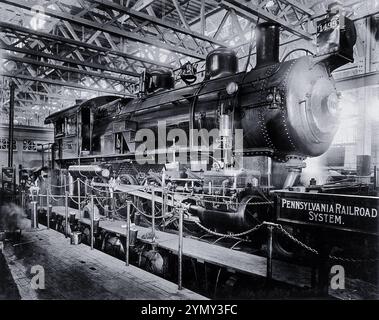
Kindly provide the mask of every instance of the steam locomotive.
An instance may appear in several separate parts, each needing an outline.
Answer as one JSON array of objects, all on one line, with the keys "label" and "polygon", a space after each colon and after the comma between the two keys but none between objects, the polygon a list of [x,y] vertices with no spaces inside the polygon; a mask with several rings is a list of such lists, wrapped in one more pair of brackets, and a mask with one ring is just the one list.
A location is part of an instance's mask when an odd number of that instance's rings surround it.
[{"label": "steam locomotive", "polygon": [[[352,60],[355,41],[355,28],[351,21],[344,17],[344,25],[333,31],[338,33],[339,45],[326,52],[285,61],[279,61],[279,25],[268,22],[257,25],[256,65],[251,71],[238,73],[238,60],[234,51],[227,48],[217,48],[206,57],[205,77],[203,81],[176,89],[171,72],[161,71],[146,73],[143,78],[140,95],[135,98],[102,95],[46,117],[45,124],[53,123],[55,128],[54,166],[67,171],[68,178],[83,177],[99,188],[125,191],[126,197],[117,196],[114,206],[122,204],[127,198],[132,199],[138,210],[134,210],[135,223],[139,218],[139,212],[165,217],[158,222],[166,226],[175,220],[174,208],[179,205],[186,209],[186,222],[195,221],[205,227],[226,232],[244,231],[261,221],[269,219],[272,206],[269,191],[276,188],[288,188],[293,186],[304,165],[304,158],[322,155],[329,147],[339,124],[338,94],[330,72]],[[276,184],[270,177],[271,158],[275,163],[283,163],[288,173],[283,186]],[[188,139],[183,142],[179,132],[185,132]],[[160,136],[163,129],[172,134]],[[193,75],[184,70],[183,77]],[[79,192],[73,185],[72,194]],[[215,135],[209,134],[216,128]]]}]

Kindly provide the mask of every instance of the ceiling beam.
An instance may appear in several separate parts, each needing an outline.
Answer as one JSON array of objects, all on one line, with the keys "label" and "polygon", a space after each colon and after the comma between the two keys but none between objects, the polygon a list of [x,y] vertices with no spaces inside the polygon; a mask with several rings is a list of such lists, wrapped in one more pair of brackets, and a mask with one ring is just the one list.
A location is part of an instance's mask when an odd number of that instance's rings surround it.
[{"label": "ceiling beam", "polygon": [[144,58],[129,54],[116,50],[91,44],[84,42],[60,36],[55,35],[48,33],[34,30],[5,22],[0,21],[0,30],[7,30],[14,31],[22,33],[26,35],[31,35],[40,38],[61,42],[61,43],[76,46],[79,48],[83,48],[97,52],[100,52],[104,54],[110,54],[121,57],[127,59],[134,60],[139,62],[153,65],[170,69],[172,69],[171,65],[157,61]]},{"label": "ceiling beam", "polygon": [[[44,10],[44,14],[51,17],[66,21],[103,32],[105,32],[137,42],[144,43],[150,45],[173,52],[199,59],[205,59],[205,55],[192,50],[169,44],[163,42],[158,40],[151,37],[143,37],[133,32],[128,31],[124,30],[108,25],[86,19],[72,14],[45,8]],[[3,0],[4,3],[20,8],[28,10],[34,10],[34,5],[41,4],[37,2],[33,3],[28,3],[21,0]]]},{"label": "ceiling beam", "polygon": [[[15,46],[8,45],[4,43],[2,43],[0,38],[0,49],[15,52],[36,56],[44,58],[49,59],[55,60],[71,64],[75,64],[95,69],[117,73],[126,75],[138,78],[140,74],[121,70],[114,69],[107,66],[95,63],[81,61],[59,56],[59,55],[48,54],[37,50],[33,50],[22,48]],[[129,82],[135,83],[135,81],[131,81]]]},{"label": "ceiling beam", "polygon": [[256,15],[257,16],[265,20],[280,24],[282,28],[298,36],[307,40],[313,40],[313,36],[307,32],[298,27],[294,26],[285,20],[281,18],[279,18],[273,14],[262,8],[252,2],[248,2],[242,3],[236,0],[221,0],[220,5],[224,7],[229,9],[233,9],[240,15],[248,19],[256,19]]},{"label": "ceiling beam", "polygon": [[117,81],[121,83],[136,84],[139,82],[137,81],[130,81],[130,79],[126,79],[109,75],[102,73],[100,73],[69,67],[61,65],[53,64],[28,58],[15,56],[7,53],[4,53],[0,56],[4,59],[37,66],[45,67],[53,69],[61,70],[66,72],[75,73],[86,75],[94,77],[101,78],[114,81]]},{"label": "ceiling beam", "polygon": [[109,94],[122,96],[127,97],[134,97],[133,95],[122,93],[123,92],[112,91],[104,89],[97,89],[92,87],[88,87],[80,84],[67,81],[63,81],[51,79],[43,78],[36,78],[31,76],[12,74],[12,73],[0,71],[0,76],[19,79],[45,83],[66,87],[68,87],[80,89],[87,91],[91,91],[96,92],[102,94],[106,93]]},{"label": "ceiling beam", "polygon": [[152,4],[155,0],[138,0],[133,6],[132,8],[137,11],[140,11],[146,8]]},{"label": "ceiling beam", "polygon": [[182,11],[180,5],[177,0],[172,0],[173,3],[175,7],[180,19],[182,23],[188,31],[189,29],[190,31],[190,27],[183,12]]},{"label": "ceiling beam", "polygon": [[178,25],[173,24],[162,20],[156,17],[143,13],[137,11],[118,4],[114,2],[107,0],[91,0],[91,2],[94,2],[124,13],[136,18],[153,23],[153,24],[170,29],[170,30],[174,30],[181,33],[192,36],[194,38],[209,42],[210,43],[215,44],[219,46],[225,47],[225,43],[216,40],[210,37],[204,36],[203,34],[190,30],[189,25],[188,28],[183,28]]}]

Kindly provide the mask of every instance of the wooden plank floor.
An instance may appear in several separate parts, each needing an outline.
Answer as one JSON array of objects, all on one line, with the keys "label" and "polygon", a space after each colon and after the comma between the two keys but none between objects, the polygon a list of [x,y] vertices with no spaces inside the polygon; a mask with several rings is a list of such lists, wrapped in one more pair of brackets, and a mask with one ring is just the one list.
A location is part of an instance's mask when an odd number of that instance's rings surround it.
[{"label": "wooden plank floor", "polygon": [[[265,277],[267,265],[266,258],[238,251],[186,237],[183,240],[183,254],[188,257],[192,258],[242,273],[247,274]],[[302,287],[310,287],[311,283],[311,268],[299,266],[281,261],[273,260],[273,279],[297,286]],[[178,235],[159,231],[156,231],[156,244],[162,248],[177,254],[178,250]],[[126,223],[123,221],[101,220],[98,226],[108,231],[119,234],[125,234],[126,229],[121,227]],[[146,234],[150,233],[151,229],[139,226],[135,226],[138,231],[137,238],[141,241],[148,243],[153,241],[145,238]],[[53,207],[53,211],[60,215],[65,216],[65,207]],[[68,212],[75,212],[78,219],[80,214],[77,209],[70,208]]]},{"label": "wooden plank floor", "polygon": [[[4,250],[4,256],[22,299],[28,300],[51,299],[81,299],[108,299],[112,300],[127,299],[177,300],[206,299],[202,296],[186,289],[178,290],[177,285],[164,279],[131,265],[125,266],[124,262],[98,250],[91,250],[89,246],[83,244],[77,245],[70,245],[69,239],[62,234],[41,225],[39,229],[23,230],[22,241],[18,243],[6,242]],[[35,265],[43,266],[45,277],[45,289],[33,289],[31,285],[32,278],[31,269]]]}]

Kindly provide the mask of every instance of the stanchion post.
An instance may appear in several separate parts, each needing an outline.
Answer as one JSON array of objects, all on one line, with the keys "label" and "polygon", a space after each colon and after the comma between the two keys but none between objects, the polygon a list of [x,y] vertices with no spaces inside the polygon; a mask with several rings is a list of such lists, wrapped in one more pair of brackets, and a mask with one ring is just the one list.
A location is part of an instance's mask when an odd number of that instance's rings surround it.
[{"label": "stanchion post", "polygon": [[[162,199],[162,215],[166,215],[167,205],[167,193],[166,188],[163,188]],[[165,230],[164,224],[163,226],[163,230]]]},{"label": "stanchion post", "polygon": [[112,202],[112,207],[110,211],[109,210],[109,215],[113,215],[112,216],[111,218],[110,216],[108,217],[113,219],[115,217],[116,213],[116,204],[115,197],[114,193],[112,193],[111,204]]},{"label": "stanchion post", "polygon": [[68,235],[68,191],[65,191],[65,236],[67,239]]},{"label": "stanchion post", "polygon": [[178,253],[178,290],[182,290],[182,264],[183,244],[183,212],[182,208],[179,208],[178,212],[179,214],[179,234]]},{"label": "stanchion post", "polygon": [[47,225],[47,229],[51,228],[50,227],[50,203],[49,188],[46,188],[46,209]]},{"label": "stanchion post", "polygon": [[90,240],[91,246],[91,250],[93,250],[94,244],[94,213],[95,212],[94,207],[94,197],[95,196],[91,195],[91,235]]},{"label": "stanchion post", "polygon": [[267,253],[267,275],[266,273],[267,282],[270,283],[272,278],[272,261],[273,243],[273,232],[274,226],[270,225],[267,226],[268,230],[268,234]]},{"label": "stanchion post", "polygon": [[155,242],[155,189],[153,186],[152,193],[152,213],[151,211],[152,217],[152,241]]},{"label": "stanchion post", "polygon": [[36,228],[38,227],[37,210],[37,201],[32,201],[31,203],[32,207],[31,218],[31,228]]},{"label": "stanchion post", "polygon": [[127,203],[127,216],[126,233],[126,248],[125,252],[126,256],[126,266],[129,266],[129,259],[130,241],[130,208],[131,204],[129,200]]},{"label": "stanchion post", "polygon": [[22,190],[21,193],[21,205],[24,211],[26,209],[25,206],[26,208],[25,203],[25,190]]},{"label": "stanchion post", "polygon": [[80,184],[80,180],[78,177],[77,182],[77,190],[78,198],[77,196],[78,203],[79,217],[81,217],[80,213],[81,207],[81,195]]},{"label": "stanchion post", "polygon": [[[42,192],[41,192],[39,194],[38,201],[38,205],[40,210],[41,209],[42,211],[43,205],[43,197]],[[41,191],[43,190],[40,189],[40,191]]]}]

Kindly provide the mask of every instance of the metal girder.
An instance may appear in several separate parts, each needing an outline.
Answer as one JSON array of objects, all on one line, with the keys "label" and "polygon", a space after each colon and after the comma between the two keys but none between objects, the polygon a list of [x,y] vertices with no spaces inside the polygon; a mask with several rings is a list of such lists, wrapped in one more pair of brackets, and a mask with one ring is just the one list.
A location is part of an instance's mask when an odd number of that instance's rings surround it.
[{"label": "metal girder", "polygon": [[[183,47],[183,43],[179,43],[182,45],[177,45],[169,44],[163,41],[158,40],[157,37],[147,36],[141,36],[135,32],[129,31],[109,25],[105,22],[101,23],[94,20],[91,20],[66,12],[44,8],[44,15],[72,23],[73,24],[95,30],[112,35],[128,39],[133,41],[150,45],[173,52],[199,59],[205,58],[205,55],[197,52],[199,48],[195,49],[190,49]],[[54,4],[48,1],[42,2],[15,0],[3,0],[3,2],[13,6],[28,10],[32,10],[34,5],[43,5]]]},{"label": "metal girder", "polygon": [[3,76],[13,78],[26,80],[35,81],[46,83],[54,85],[58,85],[63,86],[75,88],[84,90],[89,91],[97,92],[98,94],[102,94],[106,93],[114,95],[118,95],[123,96],[132,97],[134,96],[130,94],[126,94],[122,92],[118,92],[101,88],[96,88],[92,86],[87,86],[79,84],[75,82],[62,80],[62,79],[58,80],[45,78],[36,78],[35,76],[19,74],[12,73],[8,72],[0,71],[0,75]]},{"label": "metal girder", "polygon": [[44,126],[44,117],[48,114],[66,108],[75,104],[77,100],[83,100],[95,97],[98,93],[94,91],[90,92],[86,89],[67,87],[59,85],[55,85],[37,81],[18,78],[9,78],[4,76],[0,78],[0,93],[1,99],[0,104],[2,112],[0,112],[0,122],[7,122],[7,110],[9,102],[9,85],[11,80],[16,85],[15,96],[15,119],[19,125],[25,125]]},{"label": "metal girder", "polygon": [[137,11],[140,11],[146,8],[152,4],[155,0],[138,0],[133,6],[132,8]]},{"label": "metal girder", "polygon": [[[16,46],[12,46],[4,44],[0,38],[0,47],[2,50],[6,50],[35,56],[65,62],[65,63],[79,65],[91,68],[115,73],[122,74],[134,77],[140,76],[136,73],[133,73],[125,71],[115,69],[98,64],[83,61],[79,61],[74,59],[61,57],[57,55],[49,54],[35,50],[20,48]],[[136,81],[126,79],[124,80],[132,83],[136,83]],[[82,71],[85,72],[86,70],[81,69],[77,69],[77,73]],[[103,77],[105,76],[99,73],[98,72],[97,76]]]},{"label": "metal girder", "polygon": [[[189,22],[186,21],[187,27],[183,28],[179,26],[165,21],[156,17],[146,14],[140,12],[126,7],[118,4],[112,1],[106,0],[91,0],[91,2],[97,3],[113,9],[126,14],[133,17],[140,19],[143,21],[147,21],[155,25],[156,25],[185,34],[197,39],[201,40],[220,46],[225,46],[225,43],[216,40],[210,37],[204,36],[203,34],[192,31],[190,28]],[[173,0],[179,8],[180,9],[179,3]]]},{"label": "metal girder", "polygon": [[[235,10],[240,15],[249,19],[253,19],[257,16],[265,20],[281,24],[282,28],[302,38],[309,40],[313,39],[312,35],[306,30],[304,25],[309,21],[310,15],[303,10],[299,10],[297,7],[293,6],[286,0],[277,0],[273,3],[279,7],[279,10],[276,10],[276,14],[266,8],[267,2],[263,2],[264,6],[255,4],[253,1],[248,1],[241,3],[241,1],[233,0],[220,0],[220,5],[226,8]],[[296,19],[292,23],[286,15],[287,11],[285,10],[290,10],[292,14],[296,16]]]},{"label": "metal girder", "polygon": [[146,68],[148,69],[156,66],[170,69],[173,67],[169,64],[164,63],[154,60],[152,60],[137,56],[125,53],[120,50],[114,50],[109,47],[93,45],[85,42],[76,40],[66,37],[59,36],[44,32],[34,30],[5,22],[0,21],[0,30],[5,31],[9,30],[13,32],[18,32],[25,35],[29,35],[38,39],[45,39],[76,47],[81,50],[81,48],[93,51],[98,52],[104,55],[113,55],[127,60],[124,62],[126,66],[134,62],[142,68]]},{"label": "metal girder", "polygon": [[312,10],[303,5],[298,1],[294,0],[285,0],[286,4],[287,3],[298,10],[309,16],[311,16],[315,14],[316,13]]},{"label": "metal girder", "polygon": [[186,29],[190,29],[189,25],[185,17],[184,13],[183,13],[179,4],[177,0],[172,0],[172,2],[173,2],[177,12],[183,25],[184,25]]},{"label": "metal girder", "polygon": [[88,71],[84,69],[78,69],[70,67],[63,65],[49,63],[41,61],[34,59],[22,57],[6,53],[3,53],[1,57],[4,59],[31,65],[44,67],[53,70],[57,69],[63,71],[73,73],[77,73],[80,75],[86,75],[119,82],[124,84],[136,84],[139,82],[137,81],[132,82],[128,79],[122,79],[122,78],[109,75],[102,73],[95,72],[91,71]]}]

